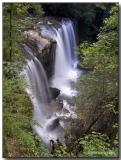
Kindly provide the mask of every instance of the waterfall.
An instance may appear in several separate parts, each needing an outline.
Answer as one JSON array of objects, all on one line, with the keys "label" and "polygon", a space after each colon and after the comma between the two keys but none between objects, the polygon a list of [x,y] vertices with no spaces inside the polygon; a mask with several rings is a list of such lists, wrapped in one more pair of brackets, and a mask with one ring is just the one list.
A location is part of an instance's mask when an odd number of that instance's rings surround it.
[{"label": "waterfall", "polygon": [[48,146],[51,139],[57,139],[63,135],[62,131],[62,127],[60,126],[58,117],[53,114],[51,110],[51,106],[53,109],[54,107],[52,104],[51,94],[46,74],[44,69],[41,63],[33,54],[31,49],[25,44],[23,44],[22,47],[24,50],[26,56],[26,60],[27,62],[22,73],[22,74],[24,78],[27,83],[26,88],[26,92],[29,94],[34,107],[33,114],[33,118],[34,122],[33,129],[42,139],[44,143]]},{"label": "waterfall", "polygon": [[24,44],[23,47],[25,51],[27,59],[27,62],[25,68],[24,66],[23,74],[25,79],[27,83],[26,90],[27,92],[30,96],[32,102],[34,106],[33,119],[38,122],[45,123],[47,116],[48,116],[46,112],[47,112],[48,108],[47,106],[48,106],[51,100],[51,94],[49,88],[49,86],[46,74],[43,67],[41,63],[33,54],[31,50],[28,46]]},{"label": "waterfall", "polygon": [[63,40],[66,54],[67,56],[68,65],[71,67],[73,67],[74,64],[76,60],[75,50],[76,46],[76,42],[75,33],[74,29],[73,22],[69,20],[70,21],[64,22],[62,24]]},{"label": "waterfall", "polygon": [[60,75],[67,74],[70,69],[72,69],[76,59],[76,56],[74,52],[75,52],[76,44],[76,40],[74,32],[74,30],[73,26],[72,21],[68,20],[70,21],[63,21],[61,25],[61,28],[60,28],[56,30],[56,36],[55,38],[57,43],[56,52],[55,69],[54,73],[56,76]]},{"label": "waterfall", "polygon": [[[64,115],[68,117],[68,116],[72,115],[75,116],[73,111],[69,108],[69,104],[65,101],[63,101],[63,108],[64,108],[70,112],[71,113],[66,115],[63,111],[59,112],[57,110],[55,103],[53,103],[48,81],[44,68],[40,61],[34,54],[31,48],[25,44],[23,44],[22,47],[24,51],[26,58],[27,63],[26,64],[24,68],[23,73],[25,79],[27,83],[26,88],[26,92],[29,94],[34,107],[33,112],[33,121],[34,119],[33,129],[42,139],[44,143],[48,145],[51,139],[56,140],[59,138],[62,141],[64,141],[63,122],[60,120]],[[50,26],[52,27],[46,26],[41,26],[41,34],[48,37],[52,38],[57,41],[55,58],[54,73],[52,79],[52,86],[57,88],[60,89],[62,95],[70,96],[77,95],[76,90],[72,89],[71,82],[77,79],[77,71],[74,65],[77,59],[75,54],[76,42],[75,33],[73,24],[71,20],[62,20],[58,27]]]},{"label": "waterfall", "polygon": [[57,35],[55,39],[56,39],[57,44],[56,51],[55,66],[55,71],[54,71],[57,77],[58,76],[63,75],[63,74],[68,72],[69,68],[68,61],[65,53],[66,51],[64,47],[64,43],[62,37],[62,32],[63,34],[62,29],[63,28],[59,28],[57,32],[56,30]]},{"label": "waterfall", "polygon": [[50,102],[51,98],[50,89],[49,91],[49,86],[46,74],[44,69],[41,63],[33,54],[30,48],[24,44],[24,46],[23,46],[26,51],[27,54],[28,52],[29,57],[32,57],[30,61],[29,59],[27,62],[27,65],[25,67],[25,71],[27,80],[29,84],[29,88],[28,89],[30,93],[32,93],[33,96],[36,97],[37,101],[41,102],[39,103],[44,103],[48,104]]},{"label": "waterfall", "polygon": [[62,94],[69,96],[73,96],[77,94],[76,91],[71,88],[70,82],[71,80],[75,80],[77,78],[78,74],[77,70],[74,67],[77,60],[76,52],[75,50],[76,46],[76,40],[74,28],[73,23],[71,20],[63,20],[59,29],[55,29],[56,33],[56,34],[55,38],[57,43],[56,50],[55,64],[54,73],[52,81],[52,86],[56,87],[60,89]]}]

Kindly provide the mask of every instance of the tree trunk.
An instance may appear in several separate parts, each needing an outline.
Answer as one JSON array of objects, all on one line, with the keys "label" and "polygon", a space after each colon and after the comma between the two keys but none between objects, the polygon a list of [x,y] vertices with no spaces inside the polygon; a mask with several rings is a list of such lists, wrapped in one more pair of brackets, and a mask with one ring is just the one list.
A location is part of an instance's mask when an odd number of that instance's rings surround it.
[{"label": "tree trunk", "polygon": [[12,61],[12,16],[13,4],[11,2],[10,7],[10,20],[9,21],[10,25],[9,38],[9,51],[10,61]]}]

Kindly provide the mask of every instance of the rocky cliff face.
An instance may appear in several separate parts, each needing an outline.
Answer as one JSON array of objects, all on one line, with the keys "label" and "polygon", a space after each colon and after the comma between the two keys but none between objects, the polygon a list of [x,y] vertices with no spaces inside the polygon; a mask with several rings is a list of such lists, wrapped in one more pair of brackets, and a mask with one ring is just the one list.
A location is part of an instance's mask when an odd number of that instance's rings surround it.
[{"label": "rocky cliff face", "polygon": [[23,50],[26,52],[30,52],[34,54],[34,56],[35,56],[40,60],[44,67],[46,71],[48,76],[51,76],[53,68],[55,53],[56,41],[55,41],[49,37],[44,37],[39,33],[37,32],[39,31],[33,30],[28,30],[23,32],[24,42],[22,45]]}]

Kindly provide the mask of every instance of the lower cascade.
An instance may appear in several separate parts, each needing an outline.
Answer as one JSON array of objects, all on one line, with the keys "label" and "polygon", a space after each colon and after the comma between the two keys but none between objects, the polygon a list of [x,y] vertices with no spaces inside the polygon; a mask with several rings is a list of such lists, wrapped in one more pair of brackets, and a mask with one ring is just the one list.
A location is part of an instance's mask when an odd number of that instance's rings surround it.
[{"label": "lower cascade", "polygon": [[[72,117],[76,117],[75,112],[74,114],[73,106],[69,105],[66,99],[66,97],[70,97],[77,95],[77,91],[72,88],[71,83],[71,82],[76,81],[76,80],[78,76],[78,72],[75,66],[77,62],[76,54],[75,53],[76,43],[76,39],[75,35],[74,26],[71,20],[62,20],[62,21],[59,28],[54,27],[50,27],[49,29],[45,28],[48,26],[46,26],[42,29],[42,33],[44,36],[48,34],[51,37],[56,41],[56,51],[53,74],[51,79],[51,83],[49,84],[47,76],[43,66],[39,59],[35,56],[31,49],[26,44],[22,44],[25,52],[27,62],[24,68],[22,73],[27,83],[26,90],[27,93],[29,94],[34,107],[33,114],[33,119],[34,123],[32,127],[33,127],[34,132],[36,132],[42,139],[45,144],[49,147],[50,143],[51,139],[52,140],[56,141],[58,139],[62,142],[64,142],[64,123],[62,119],[63,116],[67,117],[71,116]],[[59,104],[54,100],[52,98],[51,92],[50,90],[50,86],[53,87],[58,88],[60,91],[60,96],[63,103],[63,107],[59,111],[55,106]],[[64,113],[64,109],[68,111],[68,113]],[[41,29],[44,26],[40,26]],[[65,97],[63,100],[64,95]]]},{"label": "lower cascade", "polygon": [[[28,94],[29,94],[34,107],[33,116],[34,123],[33,128],[34,131],[43,139],[44,143],[48,145],[50,140],[52,139],[56,140],[59,137],[61,137],[60,134],[62,135],[61,126],[60,126],[58,118],[52,113],[51,108],[53,104],[52,103],[51,94],[46,74],[44,69],[41,63],[37,58],[33,56],[33,59],[29,60],[27,60],[27,63],[23,71],[24,78],[26,79],[27,85],[26,90]],[[29,47],[29,50],[27,47],[26,53],[31,54],[29,53],[30,49]],[[24,45],[24,49],[26,49],[25,47]]]}]

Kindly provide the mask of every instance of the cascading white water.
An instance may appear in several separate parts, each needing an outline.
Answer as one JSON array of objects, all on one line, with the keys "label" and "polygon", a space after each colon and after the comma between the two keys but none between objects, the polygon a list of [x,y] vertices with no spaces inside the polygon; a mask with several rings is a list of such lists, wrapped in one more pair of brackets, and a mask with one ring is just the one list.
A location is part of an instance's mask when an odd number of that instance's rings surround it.
[{"label": "cascading white water", "polygon": [[62,33],[62,28],[59,28],[56,32],[57,34],[56,39],[55,37],[57,44],[56,51],[55,66],[55,70],[54,68],[55,72],[54,70],[55,73],[53,73],[57,75],[55,76],[60,76],[64,74],[65,72],[65,74],[69,71],[69,67],[67,59],[65,52],[66,52],[64,43],[63,42],[62,35],[63,31]]},{"label": "cascading white water", "polygon": [[[33,114],[33,119],[35,122],[33,126],[34,131],[43,139],[44,143],[48,145],[51,139],[55,140],[59,138],[63,141],[63,125],[61,120],[60,120],[63,116],[70,117],[68,116],[75,117],[74,111],[71,111],[71,107],[64,99],[63,104],[63,108],[69,111],[70,112],[68,114],[64,114],[63,109],[61,113],[56,110],[52,111],[50,110],[55,107],[54,106],[51,102],[51,94],[49,88],[49,86],[46,74],[43,67],[41,63],[34,55],[32,51],[28,46],[24,44],[23,47],[26,55],[27,61],[27,63],[24,69],[23,74],[27,82],[26,90],[28,94],[29,94],[34,107]],[[54,74],[52,80],[52,86],[53,86],[60,89],[61,90],[61,94],[63,94],[67,96],[72,96],[76,94],[76,91],[72,89],[71,85],[71,81],[72,81],[76,80],[77,76],[77,71],[74,67],[76,60],[75,50],[76,46],[76,41],[73,24],[71,20],[64,20],[59,24],[60,26],[59,28],[46,26],[41,26],[41,34],[48,37],[48,36],[56,40],[57,43],[56,48],[56,54],[55,61]]]},{"label": "cascading white water", "polygon": [[63,22],[62,24],[63,40],[65,48],[65,50],[67,57],[68,64],[70,67],[74,67],[73,66],[76,60],[76,56],[75,51],[76,45],[75,30],[74,32],[73,22],[71,21],[66,21],[68,22]]},{"label": "cascading white water", "polygon": [[23,47],[26,54],[27,59],[27,63],[22,73],[27,83],[26,90],[28,94],[29,94],[34,107],[33,116],[34,123],[33,128],[36,133],[42,138],[44,142],[48,145],[50,140],[52,139],[56,139],[55,140],[59,137],[61,137],[62,129],[60,125],[59,124],[59,120],[50,110],[52,109],[49,107],[53,107],[51,104],[51,94],[49,88],[49,86],[46,74],[43,67],[41,63],[33,54],[31,50],[28,46],[24,44]]},{"label": "cascading white water", "polygon": [[72,69],[76,59],[76,56],[74,52],[75,52],[76,45],[76,41],[73,27],[72,26],[72,21],[68,20],[70,21],[65,22],[67,21],[62,22],[61,27],[62,28],[57,29],[56,32],[56,36],[55,38],[57,43],[56,52],[55,68],[55,72],[54,74],[58,76],[59,75],[64,75],[64,73],[66,74]]},{"label": "cascading white water", "polygon": [[71,20],[66,20],[68,21],[63,21],[61,24],[61,28],[57,29],[56,30],[56,36],[55,38],[57,43],[56,52],[55,64],[54,73],[52,81],[52,86],[56,87],[60,89],[62,94],[69,96],[73,96],[77,94],[77,92],[71,88],[70,81],[76,79],[78,74],[76,69],[74,67],[75,64],[77,59],[76,58],[75,50],[76,46],[76,40],[74,31],[73,24]]}]

